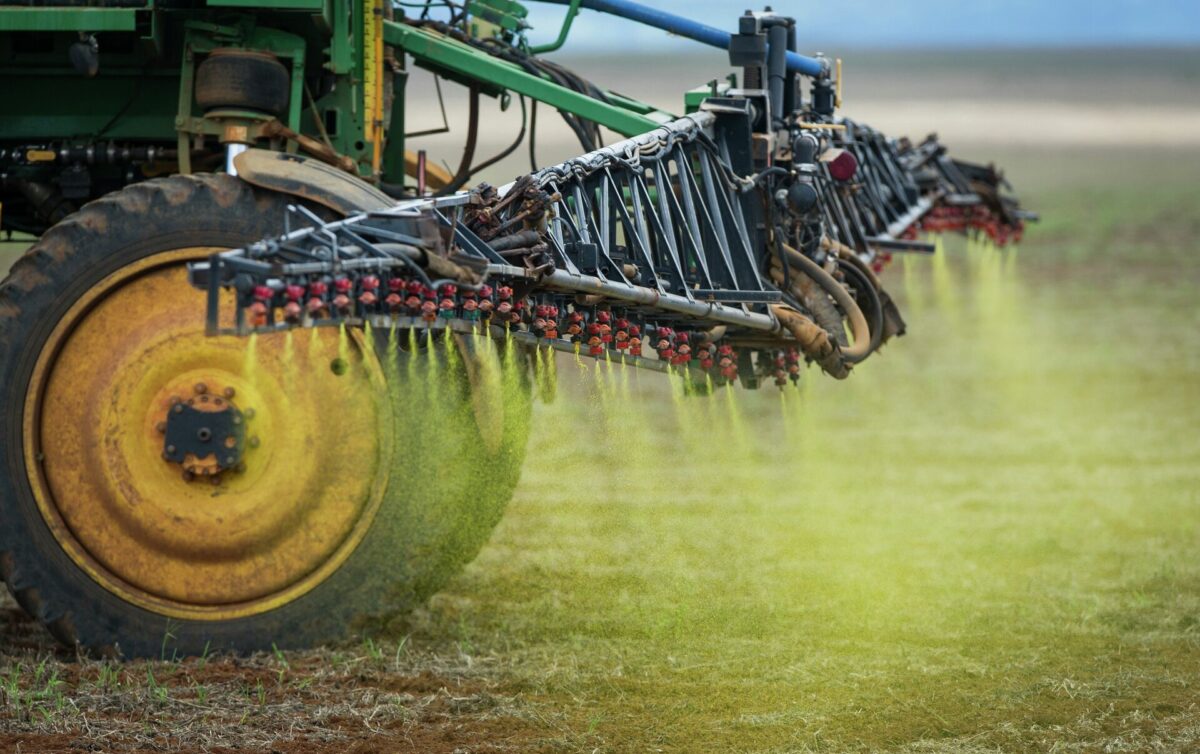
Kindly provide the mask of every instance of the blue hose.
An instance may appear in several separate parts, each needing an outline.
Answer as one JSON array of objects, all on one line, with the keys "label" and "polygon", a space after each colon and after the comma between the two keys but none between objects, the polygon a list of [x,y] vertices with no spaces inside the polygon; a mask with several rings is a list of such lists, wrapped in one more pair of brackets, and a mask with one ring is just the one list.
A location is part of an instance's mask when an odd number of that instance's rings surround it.
[{"label": "blue hose", "polygon": [[[627,19],[718,48],[728,50],[731,40],[731,33],[679,16],[626,0],[582,0],[581,7]],[[814,77],[828,74],[827,61],[805,56],[789,51],[787,55],[787,69],[792,72]],[[570,0],[537,0],[543,2],[565,5],[570,4]]]}]

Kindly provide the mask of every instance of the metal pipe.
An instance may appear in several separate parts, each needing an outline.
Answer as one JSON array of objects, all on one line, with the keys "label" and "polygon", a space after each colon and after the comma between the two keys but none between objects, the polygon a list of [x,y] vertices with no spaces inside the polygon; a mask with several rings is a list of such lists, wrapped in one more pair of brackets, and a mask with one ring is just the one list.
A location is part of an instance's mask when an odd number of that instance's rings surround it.
[{"label": "metal pipe", "polygon": [[[626,0],[581,0],[581,7],[627,19],[680,36],[688,38],[716,48],[728,50],[731,40],[731,33],[689,19]],[[830,74],[828,60],[804,56],[788,51],[786,58],[789,71],[813,77],[822,77]],[[569,5],[572,0],[537,0],[554,4]]]},{"label": "metal pipe", "polygon": [[542,278],[540,283],[550,288],[596,294],[609,298],[706,320],[751,329],[776,333],[781,331],[781,324],[772,315],[755,313],[710,302],[695,301],[679,296],[644,287],[612,282],[591,276],[573,274],[560,269]]},{"label": "metal pipe", "polygon": [[772,126],[776,128],[782,127],[786,116],[785,107],[785,84],[787,76],[785,68],[785,62],[788,28],[780,24],[774,24],[768,30],[768,88],[771,111]]}]

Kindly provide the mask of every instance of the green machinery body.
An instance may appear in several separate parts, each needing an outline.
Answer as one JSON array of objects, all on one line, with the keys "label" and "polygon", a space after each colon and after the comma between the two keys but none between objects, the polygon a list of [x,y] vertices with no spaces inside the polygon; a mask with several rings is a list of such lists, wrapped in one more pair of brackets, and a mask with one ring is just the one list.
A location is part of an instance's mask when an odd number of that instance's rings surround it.
[{"label": "green machinery body", "polygon": [[[404,95],[409,61],[491,96],[524,95],[627,135],[642,133],[671,118],[649,106],[606,91],[605,101],[587,96],[436,31],[393,19],[393,5],[377,0],[215,0],[204,1],[118,0],[95,6],[0,5],[0,199],[4,229],[37,234],[85,202],[137,181],[164,174],[220,171],[229,143],[311,154],[377,185],[402,187],[406,171],[412,175],[416,156],[404,152]],[[287,74],[285,106],[272,113],[253,107],[204,108],[197,75],[210,57],[232,51],[266,52]],[[506,0],[475,1],[470,35],[523,41],[524,8]]]}]

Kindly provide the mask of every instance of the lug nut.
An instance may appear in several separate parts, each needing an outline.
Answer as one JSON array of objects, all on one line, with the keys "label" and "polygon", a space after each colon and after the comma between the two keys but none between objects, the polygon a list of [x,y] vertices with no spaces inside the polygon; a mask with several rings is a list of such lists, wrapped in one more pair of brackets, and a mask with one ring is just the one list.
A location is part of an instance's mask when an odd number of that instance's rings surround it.
[{"label": "lug nut", "polygon": [[244,414],[247,420],[253,419],[255,415],[255,410],[252,408],[248,408],[244,410]]},{"label": "lug nut", "polygon": [[203,383],[197,383],[194,388],[194,389],[197,394],[203,394],[207,392],[207,386]]},{"label": "lug nut", "polygon": [[248,441],[250,448],[257,448],[260,444],[260,439],[256,436],[252,436]]},{"label": "lug nut", "polygon": [[161,434],[165,434],[166,428],[166,422],[160,422],[156,424],[156,428],[157,432]]},{"label": "lug nut", "polygon": [[177,450],[176,446],[172,445],[168,445],[166,449],[166,453],[169,454],[174,454]]},{"label": "lug nut", "polygon": [[181,403],[176,402],[173,409],[174,413],[178,414],[183,412],[183,407]]},{"label": "lug nut", "polygon": [[234,387],[226,387],[223,392],[224,396],[228,399],[232,399],[236,393]]}]

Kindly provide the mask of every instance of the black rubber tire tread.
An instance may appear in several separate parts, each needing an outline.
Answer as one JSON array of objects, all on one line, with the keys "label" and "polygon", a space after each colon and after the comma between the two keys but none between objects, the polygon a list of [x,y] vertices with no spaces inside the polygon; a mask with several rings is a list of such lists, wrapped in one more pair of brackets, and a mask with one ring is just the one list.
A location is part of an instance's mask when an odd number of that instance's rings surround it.
[{"label": "black rubber tire tread", "polygon": [[[397,437],[392,479],[372,528],[341,568],[305,595],[284,606],[251,617],[215,622],[172,619],[125,602],[91,579],[61,548],[38,511],[27,477],[21,439],[23,405],[34,363],[53,327],[82,294],[109,273],[155,252],[190,246],[236,247],[280,232],[286,204],[295,199],[257,189],[226,175],[172,176],[137,184],[91,203],[49,230],[14,266],[0,288],[0,413],[5,439],[0,477],[0,574],[21,605],[60,640],[97,653],[135,657],[191,655],[208,651],[306,647],[342,638],[371,618],[409,610],[437,590],[483,546],[514,490],[523,458],[530,410],[529,387],[524,375],[504,406],[504,441],[497,453],[486,452],[470,412],[466,380],[445,380],[442,389],[452,392],[446,406],[458,406],[444,418],[439,452],[413,452],[411,437]],[[431,501],[414,474],[441,480],[441,496]],[[392,388],[394,409],[413,413],[404,396]],[[454,444],[453,453],[441,452],[448,442]]]},{"label": "black rubber tire tread", "polygon": [[236,49],[218,49],[205,58],[197,68],[194,88],[197,104],[204,110],[225,108],[257,110],[279,116],[286,112],[290,96],[290,76],[286,67],[270,53]]}]

